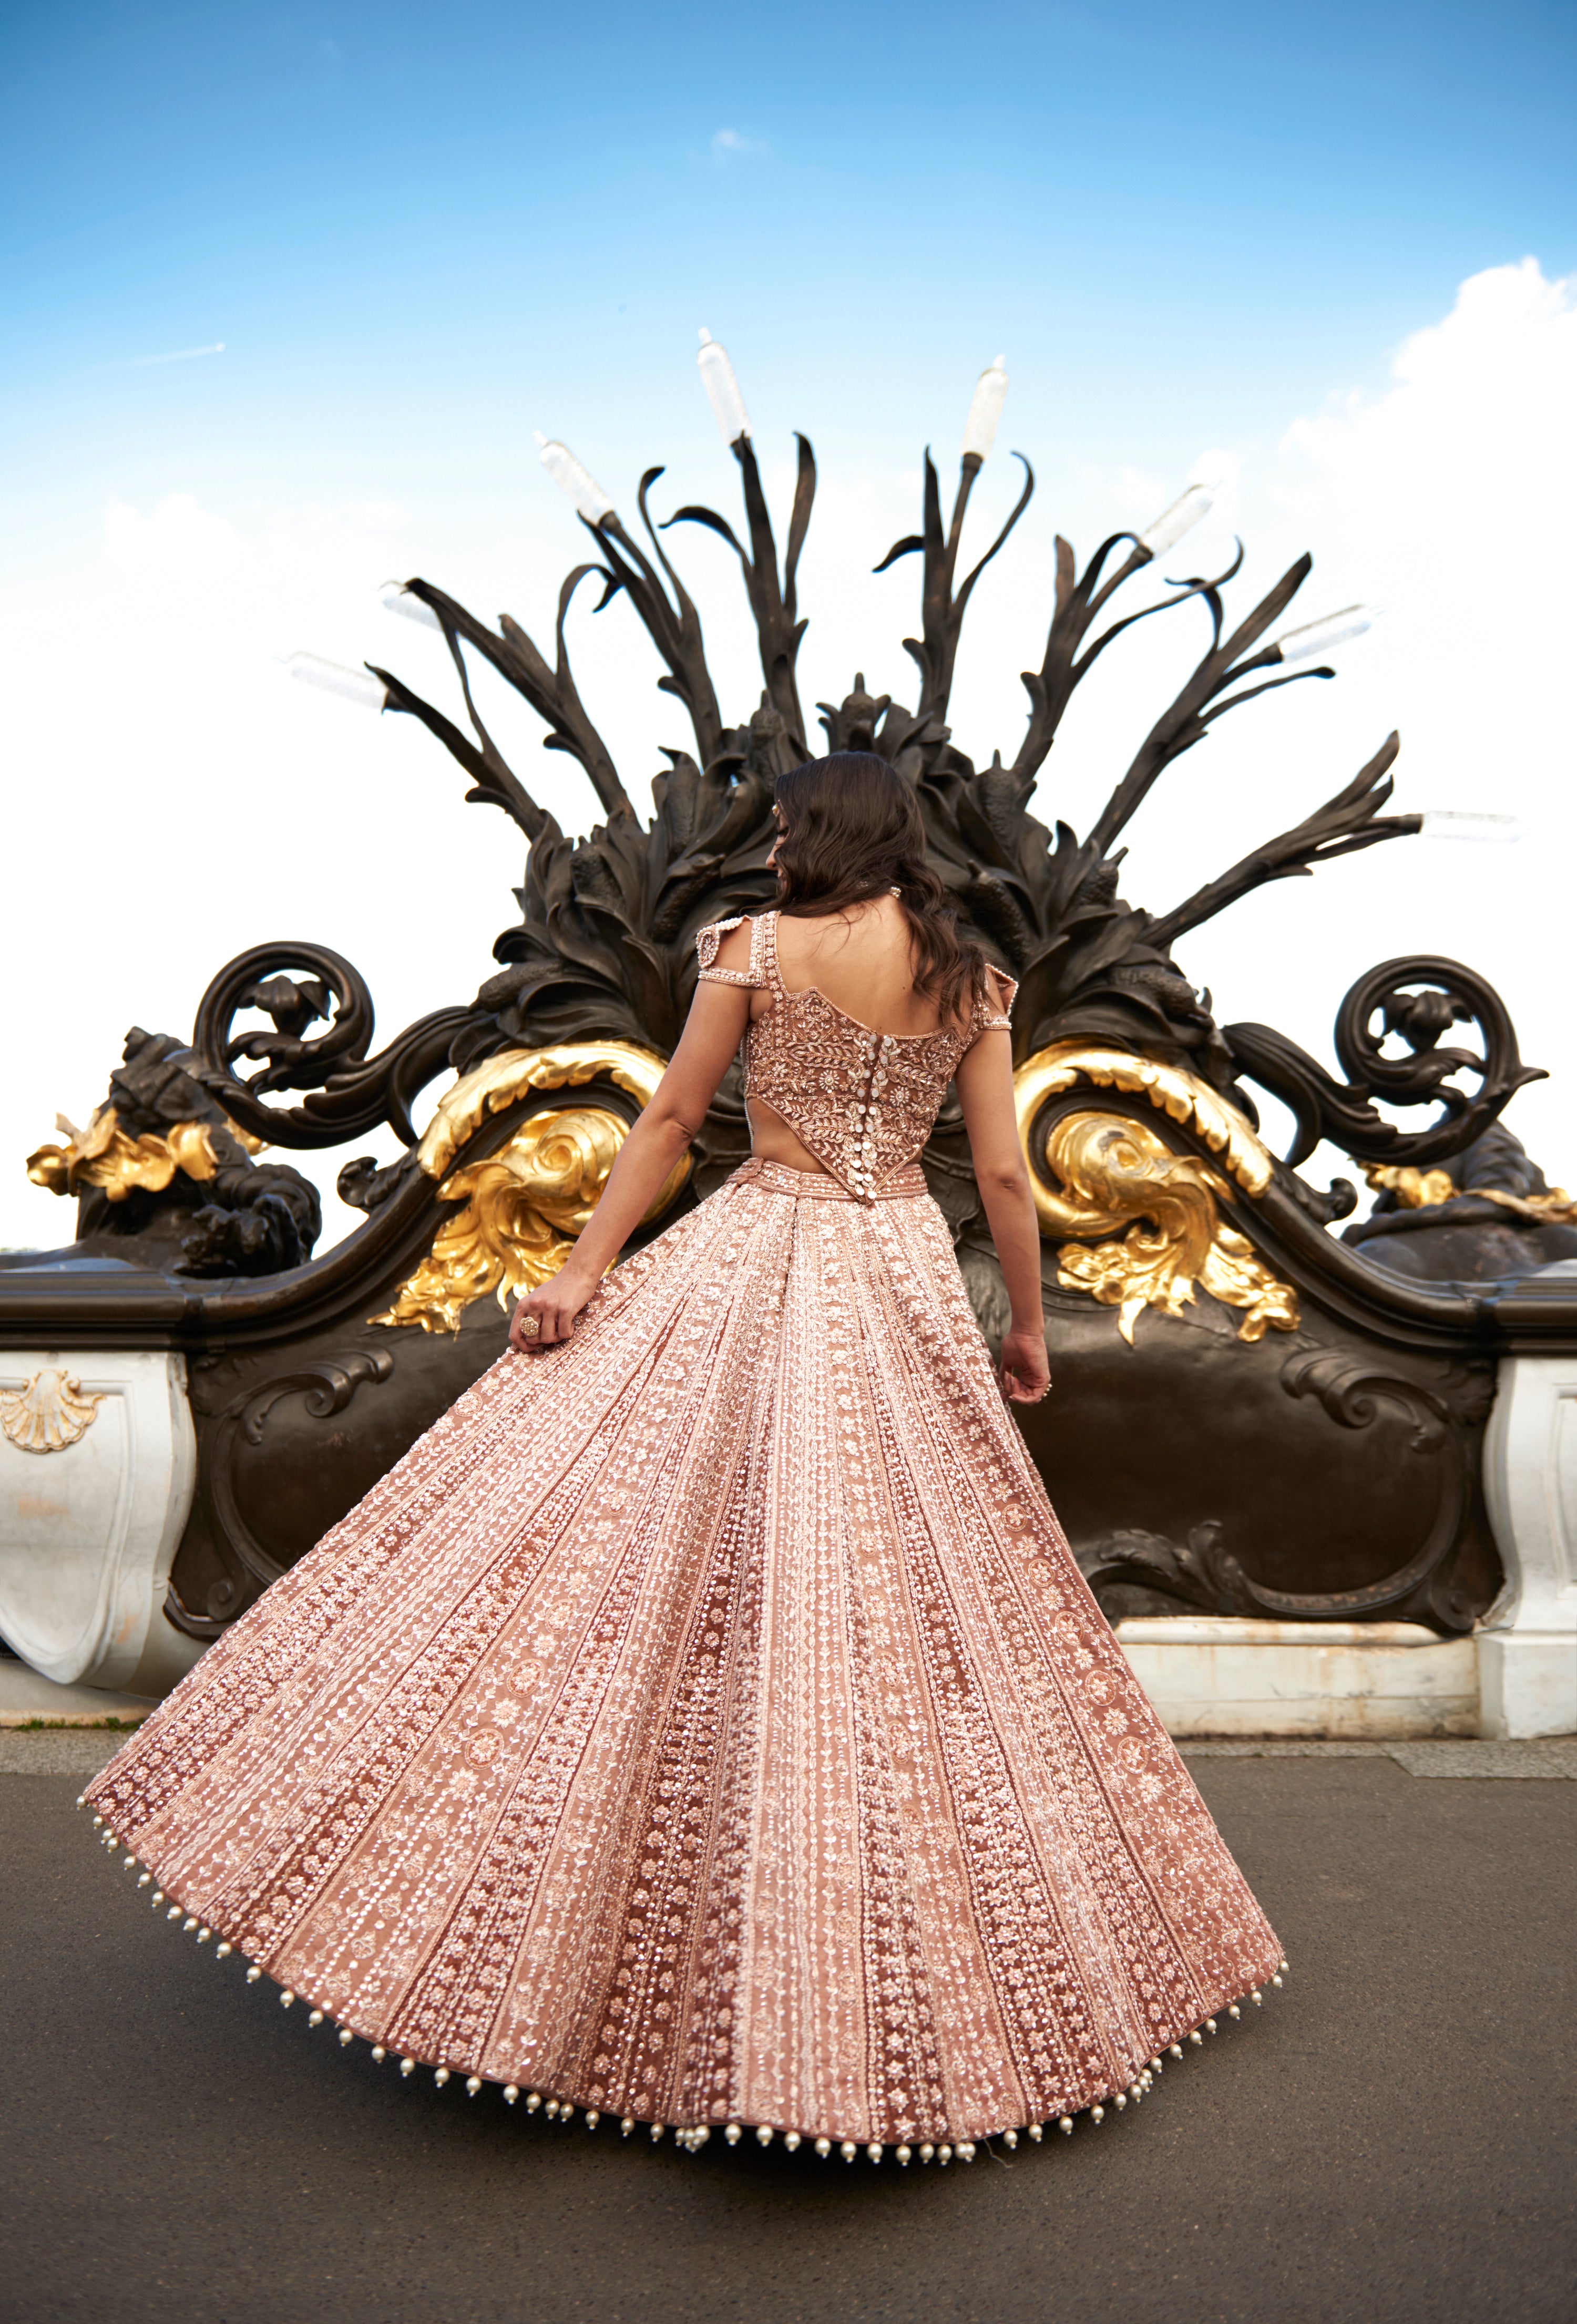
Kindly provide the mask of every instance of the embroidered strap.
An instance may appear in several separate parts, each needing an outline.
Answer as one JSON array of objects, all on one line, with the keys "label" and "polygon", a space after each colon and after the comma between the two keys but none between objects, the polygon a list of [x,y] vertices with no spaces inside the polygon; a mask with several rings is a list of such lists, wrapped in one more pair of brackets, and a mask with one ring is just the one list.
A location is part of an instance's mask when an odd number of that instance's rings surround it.
[{"label": "embroidered strap", "polygon": [[779,914],[775,909],[760,915],[752,924],[753,933],[752,964],[758,981],[775,992],[781,993],[785,991],[779,963],[777,940]]},{"label": "embroidered strap", "polygon": [[751,946],[749,966],[744,972],[718,968],[714,964],[724,936],[744,922],[747,916],[740,915],[706,925],[696,932],[696,941],[699,964],[697,979],[754,989],[763,982],[759,966],[761,922],[751,919]]},{"label": "embroidered strap", "polygon": [[978,1033],[989,1029],[1011,1029],[1010,1013],[1019,988],[1017,982],[1000,970],[991,967],[989,973],[1002,991],[1002,1003],[1000,1010],[994,1008],[987,998],[976,1000],[973,1014],[973,1033]]}]

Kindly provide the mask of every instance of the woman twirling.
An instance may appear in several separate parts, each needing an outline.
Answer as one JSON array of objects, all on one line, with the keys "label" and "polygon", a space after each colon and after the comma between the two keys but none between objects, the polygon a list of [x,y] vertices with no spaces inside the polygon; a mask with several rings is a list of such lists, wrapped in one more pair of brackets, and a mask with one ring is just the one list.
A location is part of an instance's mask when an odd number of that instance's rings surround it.
[{"label": "woman twirling", "polygon": [[[521,1303],[507,1352],[337,1526],[208,1652],[86,1795],[176,1907],[377,2055],[698,2142],[715,2129],[927,2159],[1146,2089],[1161,2052],[1285,1966],[1266,1923],[1078,1573],[1008,1406],[1047,1390],[1037,1223],[1014,1124],[1007,1023],[1015,987],[954,935],[909,787],[877,757],[847,754],[799,768],[777,785],[779,910],[701,929],[699,984],[680,1046],[561,1274]],[[955,1082],[1013,1314],[995,1375],[918,1159],[949,1082]],[[687,1142],[742,1041],[753,1152],[719,1191],[607,1272]]]}]

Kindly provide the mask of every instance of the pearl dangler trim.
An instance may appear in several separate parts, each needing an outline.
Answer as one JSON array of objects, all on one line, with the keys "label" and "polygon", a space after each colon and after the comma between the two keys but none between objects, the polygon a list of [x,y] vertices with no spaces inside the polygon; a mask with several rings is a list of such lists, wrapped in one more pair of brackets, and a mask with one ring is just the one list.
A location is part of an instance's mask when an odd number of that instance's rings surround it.
[{"label": "pearl dangler trim", "polygon": [[844,2141],[840,2147],[841,2157],[847,2163],[852,2163],[855,2158],[858,2149],[853,2141]]},{"label": "pearl dangler trim", "polygon": [[933,2159],[936,2152],[934,2145],[928,2142],[921,2144],[919,2151],[919,2159],[923,2164],[929,2164]]},{"label": "pearl dangler trim", "polygon": [[732,2145],[738,2144],[742,2136],[742,2126],[736,2122],[730,2121],[725,2127],[724,2135],[727,2143]]},{"label": "pearl dangler trim", "polygon": [[[478,2094],[483,2085],[481,2078],[473,2074],[468,2078],[466,2085],[467,2095],[473,2098]],[[348,2038],[346,2034],[341,2036],[342,2040]]]},{"label": "pearl dangler trim", "polygon": [[257,1982],[261,1978],[262,1973],[261,1968],[254,1964],[248,1968],[246,1974],[246,1980],[249,1984]]},{"label": "pearl dangler trim", "polygon": [[400,2071],[401,2078],[408,2078],[414,2072],[416,2061],[412,2057],[402,2057],[400,2061]]},{"label": "pearl dangler trim", "polygon": [[512,2107],[517,2101],[520,2096],[519,2087],[512,2083],[504,2087],[503,2094],[506,2102]]},{"label": "pearl dangler trim", "polygon": [[755,2134],[758,2144],[764,2148],[771,2144],[774,2135],[774,2129],[771,2126],[762,2125],[758,2126]]},{"label": "pearl dangler trim", "polygon": [[[600,2111],[594,2109],[587,2109],[584,2125],[587,2132],[595,2132],[600,2124],[601,2116]],[[473,2082],[467,2082],[467,2089],[471,2090]],[[704,2138],[706,2135],[704,2131],[699,2135]]]},{"label": "pearl dangler trim", "polygon": [[1071,2135],[1074,2126],[1072,2117],[1065,2115],[1058,2119],[1058,2129],[1064,2135]]},{"label": "pearl dangler trim", "polygon": [[950,2144],[942,2144],[936,2150],[938,2163],[945,2166],[950,2163],[953,2158],[953,2149]]},{"label": "pearl dangler trim", "polygon": [[235,1949],[229,1941],[222,1941],[216,1949],[216,1960],[222,1960],[229,1957]]},{"label": "pearl dangler trim", "polygon": [[1091,2120],[1098,2125],[1104,2121],[1104,2109],[1099,2103],[1090,2108]]},{"label": "pearl dangler trim", "polygon": [[1018,2144],[1018,2135],[1016,2130],[1010,2128],[1002,2133],[1002,2143],[1010,2151],[1015,2151]]},{"label": "pearl dangler trim", "polygon": [[626,2116],[622,2119],[621,2127],[622,2135],[627,2139],[637,2126],[634,2117]]},{"label": "pearl dangler trim", "polygon": [[819,2159],[826,2159],[831,2153],[831,2141],[823,2135],[815,2141],[815,2151]]},{"label": "pearl dangler trim", "polygon": [[287,1987],[281,1992],[279,1998],[281,2007],[289,2008],[293,2003],[296,1997],[293,1989]]},{"label": "pearl dangler trim", "polygon": [[1027,2134],[1033,2144],[1038,2144],[1042,2142],[1044,2135],[1044,2126],[1038,2123],[1028,2125]]},{"label": "pearl dangler trim", "polygon": [[373,2046],[371,2052],[371,2057],[374,2062],[381,2063],[385,2061],[388,2053],[384,2046],[380,2043]]},{"label": "pearl dangler trim", "polygon": [[309,2015],[308,2023],[309,2027],[314,2027],[323,2022],[324,2014],[321,2009],[314,2008]]},{"label": "pearl dangler trim", "polygon": [[901,2167],[907,2168],[911,2159],[911,2150],[907,2144],[900,2144],[895,2150],[897,2160]]},{"label": "pearl dangler trim", "polygon": [[435,2070],[435,2084],[440,2088],[446,2085],[450,2078],[450,2070],[446,2066]]},{"label": "pearl dangler trim", "polygon": [[352,2029],[346,2027],[340,2030],[338,2035],[338,2039],[340,2046],[349,2046],[354,2040],[355,2036]]}]

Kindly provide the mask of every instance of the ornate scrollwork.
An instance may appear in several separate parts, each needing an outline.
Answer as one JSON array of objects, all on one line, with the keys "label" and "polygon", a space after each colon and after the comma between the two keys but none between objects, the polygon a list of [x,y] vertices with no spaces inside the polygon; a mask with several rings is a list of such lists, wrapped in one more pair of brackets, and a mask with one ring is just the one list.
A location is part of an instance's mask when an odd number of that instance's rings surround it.
[{"label": "ornate scrollwork", "polygon": [[1298,1328],[1297,1295],[1262,1267],[1244,1237],[1222,1221],[1217,1205],[1230,1192],[1220,1175],[1196,1157],[1176,1155],[1148,1126],[1102,1112],[1065,1114],[1053,1127],[1044,1146],[1047,1167],[1066,1191],[1059,1196],[1043,1183],[1037,1187],[1038,1209],[1052,1231],[1081,1237],[1109,1236],[1114,1228],[1129,1227],[1120,1240],[1103,1240],[1088,1249],[1070,1242],[1056,1252],[1062,1286],[1087,1291],[1102,1305],[1118,1307],[1120,1333],[1131,1345],[1138,1314],[1149,1305],[1176,1318],[1194,1299],[1195,1283],[1225,1305],[1246,1310],[1238,1337],[1250,1343],[1262,1338],[1268,1326],[1285,1333]]},{"label": "ornate scrollwork", "polygon": [[23,1452],[46,1453],[65,1449],[78,1442],[93,1424],[104,1395],[82,1390],[79,1378],[64,1369],[46,1368],[35,1372],[19,1390],[0,1392],[0,1435]]},{"label": "ornate scrollwork", "polygon": [[[374,1323],[456,1332],[466,1306],[493,1292],[501,1306],[556,1274],[590,1219],[628,1130],[624,1120],[603,1106],[534,1112],[498,1154],[453,1171],[448,1167],[486,1120],[534,1093],[609,1081],[645,1106],[660,1080],[665,1062],[651,1050],[609,1042],[505,1053],[464,1076],[443,1098],[417,1149],[418,1167],[429,1177],[441,1178],[439,1199],[465,1205],[438,1230],[430,1252]],[[687,1153],[669,1174],[646,1213],[644,1223],[663,1214],[681,1189],[692,1167]]]},{"label": "ornate scrollwork", "polygon": [[[258,945],[229,963],[209,984],[198,1006],[193,1038],[197,1075],[235,1120],[261,1139],[297,1148],[331,1147],[387,1121],[407,1145],[416,1139],[410,1111],[417,1094],[448,1064],[454,1040],[470,1021],[471,1011],[446,1008],[417,1021],[377,1056],[367,1056],[375,1024],[372,995],[353,964],[327,947],[304,943]],[[263,1093],[278,1089],[309,1092],[302,1106],[277,1109],[263,1103]],[[234,1031],[235,1018],[248,1010],[267,1014],[273,1028]],[[247,1076],[235,1071],[240,1059],[255,1061],[261,1069]],[[307,1028],[321,1019],[327,1028],[317,1038],[306,1038]]]},{"label": "ornate scrollwork", "polygon": [[1255,1197],[1263,1194],[1271,1180],[1274,1158],[1245,1116],[1215,1089],[1193,1074],[1150,1057],[1101,1045],[1070,1039],[1054,1043],[1019,1065],[1014,1074],[1015,1101],[1020,1141],[1028,1157],[1043,1227],[1056,1231],[1055,1216],[1045,1205],[1050,1192],[1036,1173],[1033,1132],[1037,1118],[1051,1098],[1084,1084],[1142,1095],[1156,1111],[1193,1130],[1221,1160],[1242,1191]]},{"label": "ornate scrollwork", "polygon": [[1231,1194],[1224,1177],[1199,1158],[1177,1154],[1143,1123],[1102,1111],[1065,1113],[1045,1132],[1040,1123],[1050,1100],[1084,1084],[1142,1095],[1157,1111],[1191,1130],[1220,1158],[1239,1189],[1257,1197],[1271,1181],[1273,1159],[1247,1120],[1213,1088],[1187,1071],[1117,1049],[1069,1040],[1052,1045],[1016,1070],[1015,1094],[1019,1126],[1043,1236],[1106,1237],[1127,1226],[1120,1240],[1101,1240],[1091,1250],[1072,1243],[1057,1250],[1059,1281],[1120,1309],[1120,1331],[1131,1345],[1137,1315],[1148,1305],[1178,1317],[1198,1284],[1224,1304],[1247,1310],[1238,1336],[1255,1342],[1268,1326],[1285,1332],[1298,1327],[1296,1294],[1264,1269],[1243,1236],[1222,1221],[1217,1205]]},{"label": "ornate scrollwork", "polygon": [[243,1516],[235,1495],[233,1464],[238,1435],[254,1447],[261,1443],[270,1415],[284,1397],[301,1393],[309,1416],[325,1420],[344,1411],[362,1385],[385,1382],[393,1370],[393,1356],[385,1351],[354,1351],[339,1360],[323,1360],[245,1388],[224,1407],[200,1438],[198,1490],[213,1519],[213,1545],[225,1571],[209,1587],[202,1609],[186,1606],[171,1585],[163,1611],[175,1627],[203,1640],[217,1637],[284,1571],[256,1539]]},{"label": "ornate scrollwork", "polygon": [[[1285,1160],[1294,1169],[1326,1138],[1357,1160],[1418,1169],[1457,1152],[1484,1133],[1519,1087],[1546,1076],[1542,1069],[1522,1065],[1511,1019],[1496,991],[1474,972],[1443,956],[1419,956],[1384,962],[1360,979],[1346,994],[1338,1011],[1333,1045],[1348,1082],[1339,1084],[1295,1043],[1268,1027],[1246,1023],[1225,1028],[1225,1037],[1240,1069],[1287,1104],[1297,1130]],[[1409,1133],[1383,1118],[1372,1100],[1397,1106],[1437,1105],[1441,1111],[1426,1129]],[[1440,1044],[1440,1037],[1456,1023],[1474,1023],[1482,1036],[1482,1051]],[[1478,1075],[1479,1088],[1471,1095],[1450,1085],[1460,1071]],[[1404,1054],[1388,1056],[1384,1044],[1392,1038],[1405,1043]]]},{"label": "ornate scrollwork", "polygon": [[1138,1529],[1120,1529],[1077,1549],[1077,1563],[1098,1598],[1118,1584],[1154,1590],[1210,1613],[1302,1621],[1358,1620],[1406,1615],[1458,1633],[1471,1628],[1476,1610],[1474,1600],[1445,1577],[1444,1569],[1460,1536],[1471,1483],[1462,1429],[1483,1420],[1491,1393],[1487,1370],[1470,1372],[1440,1390],[1388,1370],[1370,1357],[1349,1348],[1329,1347],[1290,1354],[1282,1369],[1282,1387],[1294,1397],[1314,1397],[1341,1428],[1366,1430],[1388,1409],[1411,1425],[1405,1450],[1434,1471],[1432,1505],[1423,1540],[1400,1566],[1371,1583],[1335,1591],[1281,1591],[1254,1580],[1225,1545],[1221,1522],[1210,1519],[1192,1528],[1185,1545]]}]

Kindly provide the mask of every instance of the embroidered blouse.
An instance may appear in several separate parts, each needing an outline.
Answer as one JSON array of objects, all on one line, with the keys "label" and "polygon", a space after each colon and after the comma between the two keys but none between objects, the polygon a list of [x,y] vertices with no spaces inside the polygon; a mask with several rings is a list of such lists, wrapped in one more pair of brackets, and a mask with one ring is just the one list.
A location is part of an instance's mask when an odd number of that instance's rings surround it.
[{"label": "embroidered blouse", "polygon": [[823,1166],[851,1193],[871,1201],[889,1171],[918,1158],[957,1065],[982,1031],[1008,1028],[1017,982],[993,969],[1006,998],[1002,1012],[977,997],[967,1021],[910,1036],[879,1034],[834,1005],[814,986],[792,992],[783,983],[777,954],[777,911],[752,917],[749,966],[742,972],[715,966],[723,936],[746,916],[710,923],[696,933],[700,979],[770,991],[774,1005],[748,1026],[742,1046],[745,1094],[770,1104]]}]

